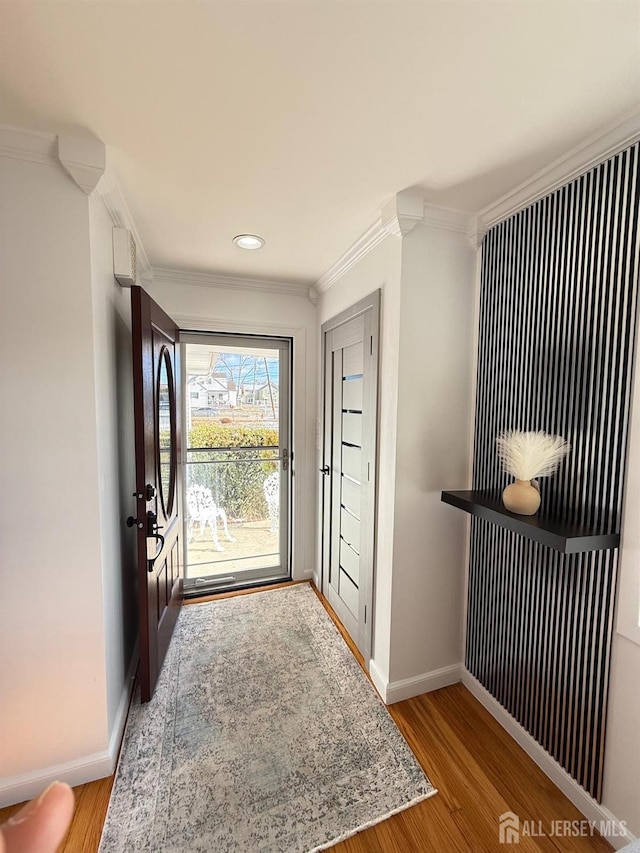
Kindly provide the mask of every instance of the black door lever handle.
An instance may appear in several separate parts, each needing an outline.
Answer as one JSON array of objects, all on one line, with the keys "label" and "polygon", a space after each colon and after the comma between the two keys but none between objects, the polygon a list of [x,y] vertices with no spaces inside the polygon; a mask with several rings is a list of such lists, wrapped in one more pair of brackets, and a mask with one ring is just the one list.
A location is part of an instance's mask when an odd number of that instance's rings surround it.
[{"label": "black door lever handle", "polygon": [[165,542],[164,536],[158,532],[161,528],[157,523],[157,515],[152,511],[148,511],[147,516],[147,538],[152,538],[157,540],[161,544],[155,556],[148,560],[148,571],[150,574],[153,570],[154,564],[157,558],[163,550]]},{"label": "black door lever handle", "polygon": [[329,475],[331,473],[331,469],[329,465],[324,465],[323,467],[318,470],[325,475]]},{"label": "black door lever handle", "polygon": [[153,571],[154,564],[157,558],[164,548],[165,540],[163,535],[156,532],[156,533],[149,534],[149,538],[153,538],[159,541],[160,545],[156,556],[148,560],[148,573],[154,572]]}]

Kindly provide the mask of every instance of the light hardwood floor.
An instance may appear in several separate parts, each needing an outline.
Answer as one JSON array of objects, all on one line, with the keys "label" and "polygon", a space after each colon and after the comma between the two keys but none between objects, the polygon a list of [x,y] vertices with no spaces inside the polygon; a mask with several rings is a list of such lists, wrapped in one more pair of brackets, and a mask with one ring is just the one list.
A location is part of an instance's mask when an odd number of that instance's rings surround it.
[{"label": "light hardwood floor", "polygon": [[[510,810],[533,827],[549,831],[553,821],[581,821],[582,815],[466,689],[459,684],[389,706],[389,711],[427,774],[438,790],[437,795],[337,845],[335,853],[446,853],[513,850],[518,851],[611,851],[611,846],[601,837],[522,837],[520,844],[506,848],[498,842],[498,816]],[[112,777],[76,787],[77,808],[70,831],[60,850],[64,853],[93,853],[97,850],[113,781]],[[362,658],[323,597],[315,591],[362,666]],[[5,820],[21,806],[0,809],[0,822]],[[251,592],[209,596],[206,600]]]}]

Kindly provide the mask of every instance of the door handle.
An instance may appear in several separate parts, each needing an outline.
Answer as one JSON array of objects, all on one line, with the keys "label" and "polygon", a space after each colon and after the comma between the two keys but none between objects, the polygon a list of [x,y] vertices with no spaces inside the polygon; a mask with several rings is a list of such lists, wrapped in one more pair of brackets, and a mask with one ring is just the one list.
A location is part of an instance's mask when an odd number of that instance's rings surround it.
[{"label": "door handle", "polygon": [[147,538],[152,538],[157,540],[161,544],[155,556],[148,560],[148,572],[152,572],[155,561],[164,548],[165,540],[164,536],[158,532],[162,527],[157,524],[157,514],[150,510],[147,514]]},{"label": "door handle", "polygon": [[330,474],[331,473],[331,469],[329,465],[324,465],[323,467],[319,469],[322,474],[326,476]]}]

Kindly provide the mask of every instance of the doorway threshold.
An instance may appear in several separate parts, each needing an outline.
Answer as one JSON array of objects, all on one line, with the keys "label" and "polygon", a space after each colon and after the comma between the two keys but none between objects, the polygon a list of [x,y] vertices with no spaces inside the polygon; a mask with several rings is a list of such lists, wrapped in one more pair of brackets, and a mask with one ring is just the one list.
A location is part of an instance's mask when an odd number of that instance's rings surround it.
[{"label": "doorway threshold", "polygon": [[200,578],[184,581],[184,595],[185,599],[197,598],[214,594],[250,589],[254,589],[290,581],[290,575],[280,573],[254,580],[246,578],[236,580],[232,575],[221,577]]}]

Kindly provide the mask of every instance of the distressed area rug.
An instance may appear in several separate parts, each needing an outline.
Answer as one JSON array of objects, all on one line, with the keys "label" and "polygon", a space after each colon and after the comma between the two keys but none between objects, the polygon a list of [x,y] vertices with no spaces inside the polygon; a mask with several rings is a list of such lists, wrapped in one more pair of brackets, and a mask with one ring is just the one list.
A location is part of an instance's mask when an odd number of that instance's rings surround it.
[{"label": "distressed area rug", "polygon": [[142,706],[136,696],[130,715],[99,852],[162,851],[305,853],[325,848],[436,793],[313,591],[306,584],[184,607],[152,702]]}]

